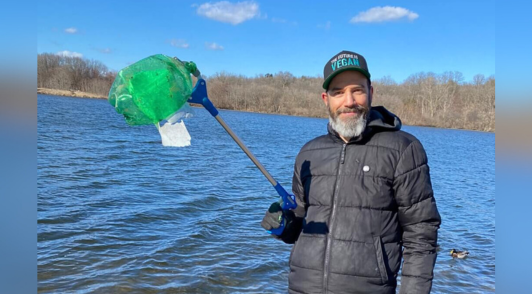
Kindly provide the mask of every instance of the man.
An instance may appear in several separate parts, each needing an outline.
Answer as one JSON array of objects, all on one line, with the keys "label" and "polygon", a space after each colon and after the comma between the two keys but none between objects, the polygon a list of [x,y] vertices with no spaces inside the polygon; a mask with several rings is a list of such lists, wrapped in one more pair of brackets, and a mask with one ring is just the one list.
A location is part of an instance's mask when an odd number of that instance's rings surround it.
[{"label": "man", "polygon": [[426,154],[422,145],[413,135],[400,131],[401,120],[381,106],[371,107],[373,91],[366,61],[362,55],[347,51],[342,51],[331,58],[325,66],[322,98],[329,111],[328,134],[313,139],[302,148],[295,163],[292,189],[298,206],[295,210],[282,211],[278,203],[272,204],[261,224],[267,230],[278,228],[282,220],[286,226],[278,238],[289,244],[294,243],[290,257],[289,293],[395,293],[397,283],[396,278],[403,258],[400,293],[430,293],[436,256],[437,231],[441,222],[433,194]]}]

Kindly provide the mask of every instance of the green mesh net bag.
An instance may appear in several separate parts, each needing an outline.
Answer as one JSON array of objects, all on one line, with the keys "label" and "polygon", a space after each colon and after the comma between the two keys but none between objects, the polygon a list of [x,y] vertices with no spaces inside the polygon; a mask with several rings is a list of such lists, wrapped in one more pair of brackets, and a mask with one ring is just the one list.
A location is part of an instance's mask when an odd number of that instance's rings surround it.
[{"label": "green mesh net bag", "polygon": [[196,65],[192,62],[182,62],[176,58],[169,57],[161,54],[157,54],[141,60],[123,69],[118,73],[109,93],[108,102],[115,107],[117,112],[122,114],[129,125],[141,125],[158,124],[160,121],[168,119],[185,106],[193,88],[192,83],[191,75],[197,71]]}]

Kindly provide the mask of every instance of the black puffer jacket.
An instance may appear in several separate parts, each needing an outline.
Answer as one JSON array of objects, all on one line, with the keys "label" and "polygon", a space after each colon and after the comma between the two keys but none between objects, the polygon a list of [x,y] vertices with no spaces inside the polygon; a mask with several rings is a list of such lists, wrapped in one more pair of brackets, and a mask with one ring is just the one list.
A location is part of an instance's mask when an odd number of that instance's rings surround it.
[{"label": "black puffer jacket", "polygon": [[433,194],[426,154],[420,142],[413,136],[400,130],[401,124],[400,119],[382,107],[372,107],[366,130],[362,135],[346,143],[329,127],[329,134],[317,138],[307,143],[297,156],[293,181],[293,190],[299,206],[294,210],[297,220],[287,226],[281,238],[288,243],[295,242],[290,257],[289,293],[395,293],[397,274],[404,254],[400,293],[429,293],[432,285],[433,271],[436,255],[437,231],[441,222]]}]

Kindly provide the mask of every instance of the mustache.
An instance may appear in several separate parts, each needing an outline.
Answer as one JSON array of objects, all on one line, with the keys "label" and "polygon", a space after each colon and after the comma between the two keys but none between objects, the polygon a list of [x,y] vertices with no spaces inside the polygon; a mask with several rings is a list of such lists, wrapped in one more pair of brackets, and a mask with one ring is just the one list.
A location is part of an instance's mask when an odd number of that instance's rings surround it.
[{"label": "mustache", "polygon": [[369,111],[369,107],[367,107],[360,105],[356,105],[352,107],[344,107],[337,109],[336,114],[337,115],[338,115],[342,113],[356,112],[357,113],[366,113]]}]

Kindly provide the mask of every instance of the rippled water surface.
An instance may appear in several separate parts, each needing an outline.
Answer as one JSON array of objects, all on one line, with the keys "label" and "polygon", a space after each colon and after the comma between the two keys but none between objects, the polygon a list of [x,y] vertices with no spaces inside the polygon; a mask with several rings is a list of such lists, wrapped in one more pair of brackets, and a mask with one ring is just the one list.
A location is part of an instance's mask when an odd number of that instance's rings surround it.
[{"label": "rippled water surface", "polygon": [[[290,246],[272,239],[260,226],[260,222],[270,203],[277,200],[275,190],[217,122],[203,109],[194,109],[194,116],[185,122],[192,138],[191,147],[171,148],[161,146],[159,134],[154,126],[129,127],[106,101],[38,95],[38,293],[286,293]],[[402,128],[418,137],[427,150],[436,200],[443,220],[439,235],[440,249],[436,265],[433,293],[478,293],[495,292],[495,135],[491,133],[406,126]],[[291,187],[293,163],[299,149],[309,140],[326,132],[327,120],[229,111],[220,111],[221,115],[275,178],[287,188]],[[470,257],[464,260],[453,260],[448,254],[452,248],[470,250]]]}]

